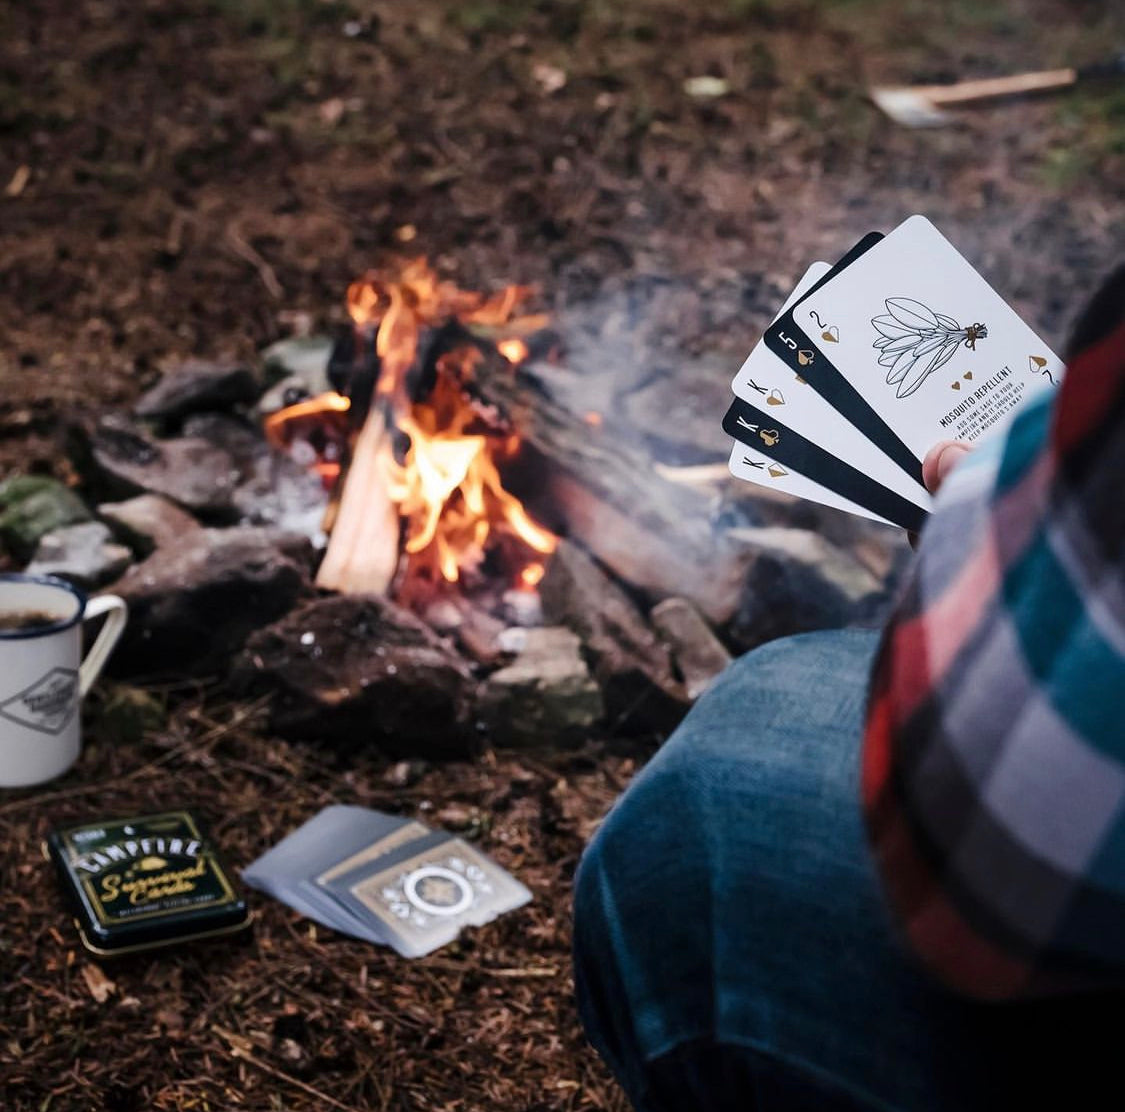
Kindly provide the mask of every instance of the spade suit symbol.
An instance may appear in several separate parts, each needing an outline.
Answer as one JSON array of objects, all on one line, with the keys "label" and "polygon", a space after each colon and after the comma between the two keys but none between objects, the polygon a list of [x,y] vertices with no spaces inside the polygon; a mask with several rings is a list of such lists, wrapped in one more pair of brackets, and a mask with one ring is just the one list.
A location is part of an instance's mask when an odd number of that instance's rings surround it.
[{"label": "spade suit symbol", "polygon": [[767,404],[776,406],[785,404],[785,400],[783,395],[779,389],[773,387],[766,399]]},{"label": "spade suit symbol", "polygon": [[779,434],[777,430],[773,430],[761,429],[759,435],[767,446],[775,446],[779,439]]},{"label": "spade suit symbol", "polygon": [[798,351],[798,361],[801,366],[806,366],[812,363],[814,359],[814,354],[812,351],[803,349]]},{"label": "spade suit symbol", "polygon": [[840,334],[837,326],[833,325],[821,332],[822,339],[827,342],[839,343]]},{"label": "spade suit symbol", "polygon": [[1046,358],[1041,356],[1031,355],[1029,358],[1029,363],[1033,369],[1041,371],[1046,366],[1047,362]]}]

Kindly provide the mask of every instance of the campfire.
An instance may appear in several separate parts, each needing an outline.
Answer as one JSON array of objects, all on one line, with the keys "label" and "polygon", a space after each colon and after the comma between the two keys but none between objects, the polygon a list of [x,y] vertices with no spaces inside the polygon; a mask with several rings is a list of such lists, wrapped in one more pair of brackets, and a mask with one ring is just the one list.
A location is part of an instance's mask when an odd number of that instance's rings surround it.
[{"label": "campfire", "polygon": [[347,593],[394,593],[408,600],[451,583],[469,587],[487,565],[512,585],[533,589],[545,572],[543,558],[556,548],[556,536],[532,520],[521,502],[505,488],[501,473],[518,458],[522,442],[517,432],[473,391],[478,370],[486,360],[503,359],[511,373],[530,353],[528,341],[547,327],[547,316],[522,311],[533,290],[512,284],[492,296],[466,291],[440,279],[424,259],[408,262],[395,276],[373,271],[352,283],[346,294],[352,330],[337,343],[330,365],[331,392],[297,402],[266,418],[266,433],[272,443],[315,470],[333,494],[326,522],[330,537],[317,585]]}]

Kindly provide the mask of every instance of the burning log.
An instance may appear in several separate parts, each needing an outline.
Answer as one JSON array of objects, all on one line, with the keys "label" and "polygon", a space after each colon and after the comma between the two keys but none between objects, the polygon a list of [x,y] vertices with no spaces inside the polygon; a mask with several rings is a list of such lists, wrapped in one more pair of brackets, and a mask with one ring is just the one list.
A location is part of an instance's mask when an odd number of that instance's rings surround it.
[{"label": "burning log", "polygon": [[392,436],[381,406],[372,406],[355,443],[326,552],[316,578],[318,587],[349,593],[386,594],[394,579],[399,560],[400,524],[398,507],[392,500],[388,483],[389,466],[392,456]]},{"label": "burning log", "polygon": [[728,622],[737,610],[748,568],[755,556],[747,547],[715,533],[708,495],[657,475],[648,454],[630,446],[596,415],[579,416],[553,398],[545,373],[531,364],[522,364],[515,373],[480,374],[475,383],[477,393],[521,430],[528,462],[543,481],[529,508],[573,539],[578,541],[619,579],[658,599],[679,595],[689,598],[713,624]]}]

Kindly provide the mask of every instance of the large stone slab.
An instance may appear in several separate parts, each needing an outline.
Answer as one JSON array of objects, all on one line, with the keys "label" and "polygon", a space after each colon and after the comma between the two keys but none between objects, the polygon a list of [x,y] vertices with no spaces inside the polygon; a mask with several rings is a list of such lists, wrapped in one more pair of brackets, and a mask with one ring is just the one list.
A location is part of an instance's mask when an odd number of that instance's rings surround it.
[{"label": "large stone slab", "polygon": [[570,630],[562,627],[509,629],[518,652],[512,662],[489,677],[484,689],[481,710],[495,740],[501,743],[524,747],[553,748],[572,746],[588,739],[592,729],[604,716],[604,705],[598,685],[591,676],[583,657],[581,640]]},{"label": "large stone slab", "polygon": [[130,604],[130,620],[109,667],[118,675],[196,675],[218,670],[225,672],[249,633],[281,617],[309,592],[311,549],[305,538],[266,529],[238,527],[227,529],[200,529],[186,534],[177,544],[159,549],[141,564],[135,565],[111,588]]},{"label": "large stone slab", "polygon": [[731,661],[731,656],[694,605],[684,598],[669,598],[660,603],[650,612],[650,619],[654,627],[670,650],[689,697],[694,702]]},{"label": "large stone slab", "polygon": [[875,623],[887,605],[890,587],[887,580],[845,549],[808,530],[772,526],[736,529],[738,539],[758,554],[749,574],[739,608],[729,628],[730,638],[739,647],[748,649],[777,637],[815,629]]},{"label": "large stone slab", "polygon": [[472,722],[475,685],[468,664],[416,616],[383,597],[344,595],[315,599],[250,637],[236,669],[236,684],[249,691],[272,691],[271,727],[283,736],[357,748],[374,745],[400,758],[463,755],[472,750],[476,737]]},{"label": "large stone slab", "polygon": [[140,556],[147,557],[156,549],[181,543],[188,536],[204,527],[190,514],[165,497],[152,494],[144,494],[119,502],[103,503],[98,506],[98,514],[109,526],[121,542],[127,545]]},{"label": "large stone slab", "polygon": [[169,370],[160,381],[140,398],[135,407],[135,414],[144,419],[174,423],[193,413],[224,410],[239,404],[249,405],[255,401],[260,391],[258,378],[250,368],[238,363],[188,361]]},{"label": "large stone slab", "polygon": [[690,704],[686,691],[675,677],[669,653],[624,591],[614,583],[582,549],[564,539],[554,554],[539,588],[545,620],[552,624],[566,626],[579,636],[604,697],[609,721],[624,730],[643,729],[667,730],[677,723]]},{"label": "large stone slab", "polygon": [[232,521],[235,516],[233,496],[243,477],[235,461],[229,453],[207,440],[196,437],[180,437],[159,440],[118,414],[99,421],[89,444],[89,457],[108,495],[124,497],[145,493],[160,494],[193,512],[218,521]]}]

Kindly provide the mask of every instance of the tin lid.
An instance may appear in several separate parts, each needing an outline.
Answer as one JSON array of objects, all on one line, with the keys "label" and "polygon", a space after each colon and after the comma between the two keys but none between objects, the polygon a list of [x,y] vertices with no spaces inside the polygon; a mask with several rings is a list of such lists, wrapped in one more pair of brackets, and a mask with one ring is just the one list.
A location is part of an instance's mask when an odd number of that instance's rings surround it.
[{"label": "tin lid", "polygon": [[83,944],[92,952],[104,956],[237,932],[250,924],[246,902],[237,890],[197,817],[191,811],[172,811],[159,814],[90,822],[51,831],[46,844],[74,910]]}]

